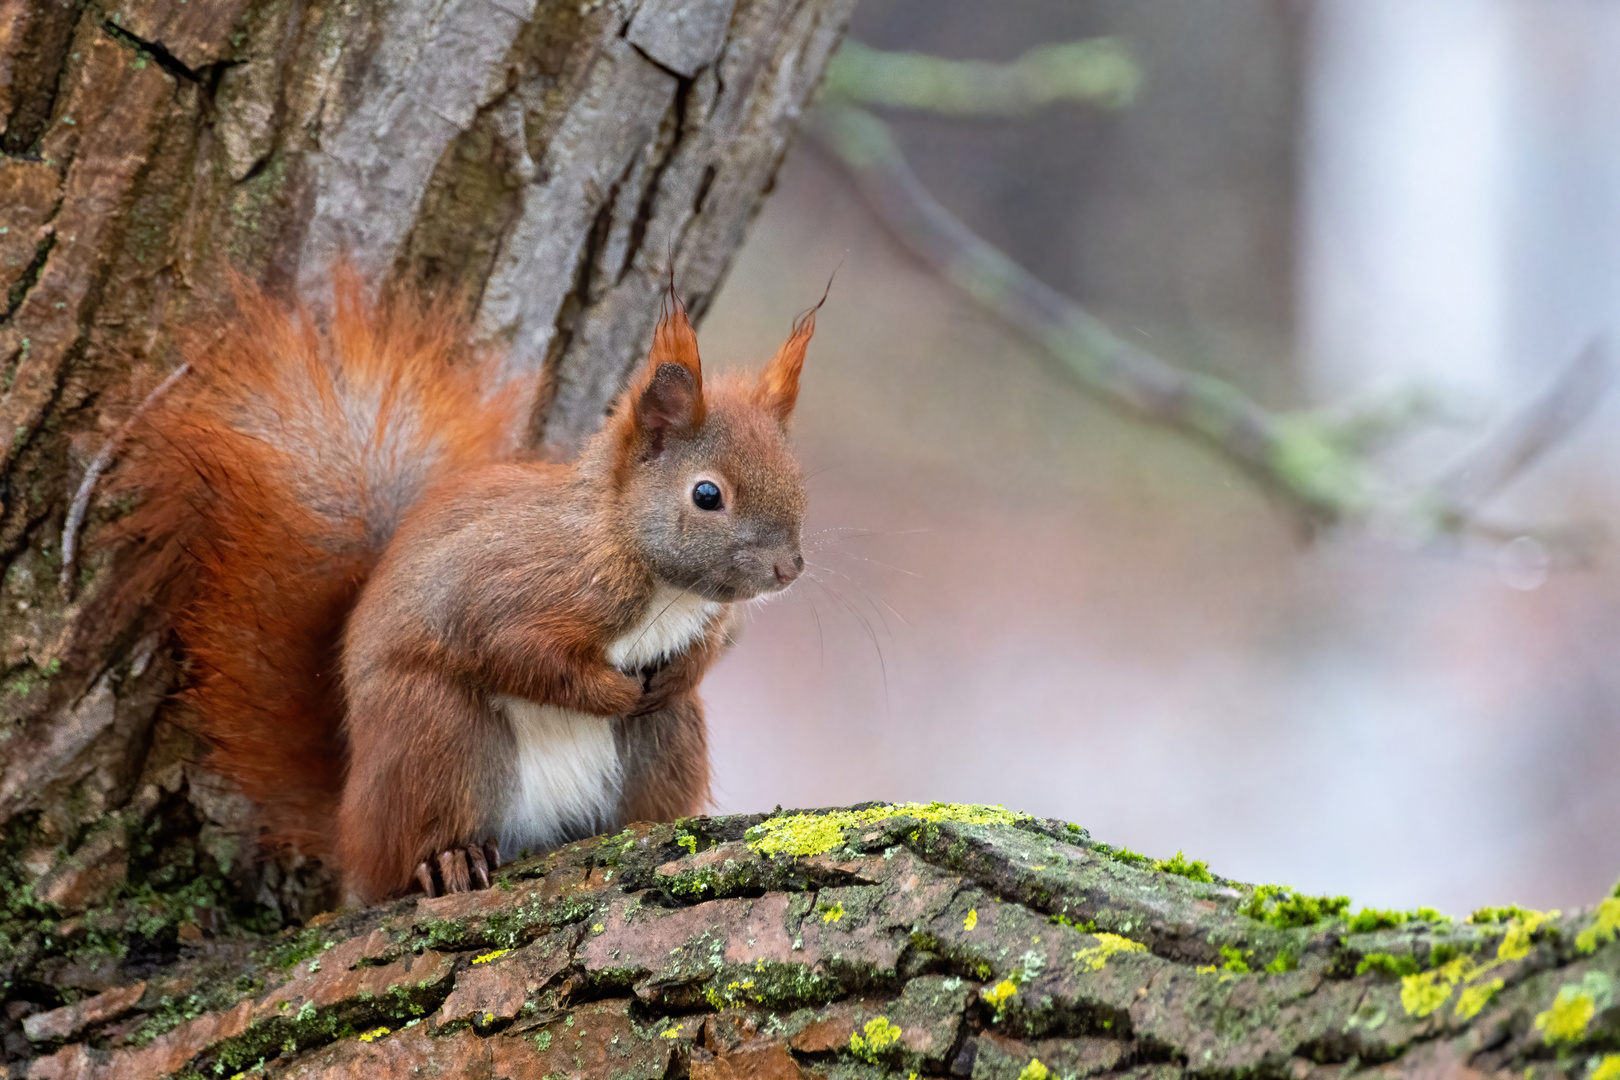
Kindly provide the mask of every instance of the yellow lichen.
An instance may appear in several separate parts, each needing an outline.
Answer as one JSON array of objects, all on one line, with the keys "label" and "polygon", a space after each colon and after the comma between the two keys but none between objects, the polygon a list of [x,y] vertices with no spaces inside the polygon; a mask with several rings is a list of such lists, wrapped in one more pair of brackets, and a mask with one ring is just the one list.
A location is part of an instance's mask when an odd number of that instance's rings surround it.
[{"label": "yellow lichen", "polygon": [[865,1024],[862,1032],[853,1033],[850,1040],[850,1051],[864,1060],[875,1063],[883,1053],[899,1041],[903,1033],[901,1028],[882,1016],[878,1016]]},{"label": "yellow lichen", "polygon": [[844,916],[845,912],[841,904],[835,904],[826,908],[823,917],[823,923],[832,923],[838,921]]},{"label": "yellow lichen", "polygon": [[975,929],[978,921],[978,916],[976,908],[970,910],[964,921],[963,926],[965,931],[971,931]]},{"label": "yellow lichen", "polygon": [[1552,1006],[1535,1017],[1535,1027],[1544,1033],[1545,1040],[1549,1043],[1578,1041],[1585,1033],[1586,1027],[1596,1012],[1596,1004],[1592,996],[1579,986],[1565,985],[1560,990]]},{"label": "yellow lichen", "polygon": [[1475,1017],[1505,985],[1504,980],[1498,978],[1486,983],[1465,988],[1460,995],[1453,1014],[1460,1020],[1469,1020]]},{"label": "yellow lichen", "polygon": [[1201,974],[1214,974],[1217,970],[1216,965],[1206,965],[1204,966],[1199,966],[1195,968],[1196,973]]},{"label": "yellow lichen", "polygon": [[661,1033],[662,1037],[672,1040],[678,1038],[684,1025],[678,1023]]},{"label": "yellow lichen", "polygon": [[1497,959],[1501,961],[1509,961],[1521,959],[1529,955],[1532,947],[1531,939],[1534,932],[1544,923],[1559,916],[1560,911],[1554,910],[1549,912],[1527,911],[1511,921],[1497,952]]},{"label": "yellow lichen", "polygon": [[756,983],[750,978],[730,981],[722,991],[711,988],[705,991],[705,997],[712,1007],[719,1009],[726,1008],[740,1003],[748,997],[745,992],[753,988]]},{"label": "yellow lichen", "polygon": [[1401,1002],[1408,1015],[1418,1017],[1426,1017],[1442,1006],[1451,994],[1451,985],[1442,982],[1438,972],[1429,972],[1402,977]]},{"label": "yellow lichen", "polygon": [[1000,982],[990,989],[982,994],[982,998],[994,1008],[999,1011],[1017,992],[1017,984],[1009,979]]},{"label": "yellow lichen", "polygon": [[1620,897],[1611,897],[1602,901],[1597,910],[1593,924],[1576,936],[1576,945],[1579,952],[1588,953],[1594,952],[1599,945],[1614,941],[1620,929]]},{"label": "yellow lichen", "polygon": [[1620,1080],[1620,1054],[1608,1054],[1592,1067],[1586,1080]]},{"label": "yellow lichen", "polygon": [[1048,1068],[1037,1058],[1032,1058],[1018,1076],[1018,1080],[1051,1080],[1052,1074]]},{"label": "yellow lichen", "polygon": [[1113,934],[1104,932],[1093,934],[1099,944],[1076,951],[1073,955],[1073,959],[1088,971],[1100,971],[1112,956],[1122,953],[1146,951],[1146,947],[1141,943]]},{"label": "yellow lichen", "polygon": [[359,1040],[365,1043],[369,1043],[383,1036],[389,1034],[390,1030],[387,1026],[381,1026],[367,1031],[358,1036]]},{"label": "yellow lichen", "polygon": [[490,962],[510,952],[510,949],[499,949],[476,956],[471,962],[476,965]]},{"label": "yellow lichen", "polygon": [[875,807],[856,811],[839,811],[823,814],[797,814],[771,818],[750,829],[747,835],[748,844],[756,852],[767,855],[784,854],[794,857],[821,854],[842,846],[846,830],[897,817],[915,818],[925,822],[954,822],[964,824],[1012,824],[1029,819],[1027,815],[1014,813],[1002,807],[934,802],[928,804],[906,803]]},{"label": "yellow lichen", "polygon": [[1401,1001],[1408,1015],[1420,1018],[1428,1016],[1443,1005],[1449,998],[1452,990],[1457,984],[1479,977],[1496,965],[1480,968],[1470,956],[1458,956],[1435,970],[1402,977]]}]

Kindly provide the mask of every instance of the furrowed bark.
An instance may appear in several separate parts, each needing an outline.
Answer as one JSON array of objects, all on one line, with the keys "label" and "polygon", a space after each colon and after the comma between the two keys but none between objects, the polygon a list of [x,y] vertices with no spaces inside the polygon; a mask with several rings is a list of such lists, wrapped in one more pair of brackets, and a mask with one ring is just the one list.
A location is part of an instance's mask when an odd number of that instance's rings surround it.
[{"label": "furrowed bark", "polygon": [[1333,1080],[1346,1076],[1522,1080],[1605,1077],[1619,1066],[1620,897],[1586,913],[1493,912],[1456,924],[1427,913],[1349,913],[1338,898],[1310,898],[1222,879],[1183,859],[1157,864],[1092,842],[1082,828],[983,808],[930,804],[640,825],[505,868],[491,890],[326,916],[270,941],[197,941],[176,963],[139,973],[108,968],[101,993],[22,1019],[35,1054],[26,1076],[140,1080],[168,1076],[258,1075],[283,1078],[356,1076],[581,1077],[784,1080],[921,1076],[1016,1080],[1088,1077]]},{"label": "furrowed bark", "polygon": [[66,964],[86,912],[145,911],[130,949],[156,963],[173,954],[178,934],[267,928],[315,914],[330,898],[330,875],[287,860],[260,864],[240,834],[244,807],[197,763],[203,751],[163,709],[183,665],[155,609],[115,610],[106,603],[111,569],[94,535],[126,507],[92,501],[78,565],[62,584],[62,528],[82,476],[137,403],[176,366],[171,337],[191,313],[218,304],[231,269],[319,307],[333,262],[348,257],[373,283],[457,296],[473,308],[478,335],[536,378],[534,433],[549,453],[569,454],[592,429],[647,343],[669,278],[697,315],[722,281],[840,37],[853,0],[334,0],[55,0],[0,8],[0,497],[0,974],[0,996],[85,993],[41,965]]}]

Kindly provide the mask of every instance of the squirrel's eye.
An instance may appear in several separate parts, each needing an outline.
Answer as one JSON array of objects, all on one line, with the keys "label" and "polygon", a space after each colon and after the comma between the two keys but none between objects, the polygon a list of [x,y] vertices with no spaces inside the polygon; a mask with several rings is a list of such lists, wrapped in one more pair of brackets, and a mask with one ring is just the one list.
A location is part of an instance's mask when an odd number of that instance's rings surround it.
[{"label": "squirrel's eye", "polygon": [[717,485],[709,481],[702,481],[695,485],[692,494],[693,502],[697,507],[706,511],[712,511],[720,509],[722,500],[720,490]]}]

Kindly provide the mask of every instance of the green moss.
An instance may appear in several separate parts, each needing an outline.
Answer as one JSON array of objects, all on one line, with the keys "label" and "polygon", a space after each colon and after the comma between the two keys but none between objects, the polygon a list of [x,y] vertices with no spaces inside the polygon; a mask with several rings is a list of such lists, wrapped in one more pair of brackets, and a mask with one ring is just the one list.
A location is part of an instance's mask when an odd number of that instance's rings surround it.
[{"label": "green moss", "polygon": [[1236,947],[1223,945],[1219,950],[1223,969],[1228,972],[1239,974],[1245,974],[1251,971],[1247,958],[1252,955],[1252,951],[1242,950]]},{"label": "green moss", "polygon": [[1097,843],[1092,846],[1093,850],[1115,861],[1121,862],[1134,867],[1146,869],[1152,868],[1156,862],[1148,857],[1123,846],[1116,848],[1104,843]]},{"label": "green moss", "polygon": [[374,1037],[377,1029],[411,1024],[438,1008],[448,994],[448,980],[441,983],[414,987],[394,986],[387,994],[362,1001],[345,1001],[323,1009],[308,1001],[295,1014],[276,1017],[255,1024],[240,1035],[222,1042],[213,1052],[215,1074],[250,1068],[260,1061],[281,1054],[289,1054],[366,1032]]},{"label": "green moss", "polygon": [[455,951],[483,947],[512,949],[524,944],[542,931],[586,921],[598,913],[598,901],[593,897],[567,896],[544,899],[534,893],[527,900],[511,908],[490,912],[478,918],[465,921],[449,920],[431,920],[422,926],[422,933],[413,943],[416,948]]},{"label": "green moss", "polygon": [[325,946],[324,936],[318,927],[305,927],[300,929],[285,932],[282,940],[269,947],[263,955],[263,961],[266,966],[279,970],[285,970],[321,952]]},{"label": "green moss", "polygon": [[801,964],[760,960],[748,965],[727,967],[710,980],[703,991],[705,999],[715,1010],[750,1004],[776,1010],[784,1010],[821,1005],[838,997],[839,987],[835,980],[817,973]]},{"label": "green moss", "polygon": [[1420,970],[1420,966],[1412,956],[1399,956],[1382,952],[1375,952],[1364,955],[1354,971],[1357,976],[1372,972],[1391,979],[1417,974]]},{"label": "green moss", "polygon": [[1262,885],[1255,888],[1248,904],[1241,910],[1250,917],[1281,929],[1311,926],[1323,921],[1342,916],[1351,903],[1349,896],[1321,896],[1313,897],[1300,894],[1285,885]]},{"label": "green moss", "polygon": [[61,666],[60,658],[53,658],[41,667],[26,663],[20,673],[9,686],[10,692],[19,696],[26,697],[35,689],[45,684],[59,673]]},{"label": "green moss", "polygon": [[1469,917],[1467,921],[1472,924],[1487,924],[1504,923],[1514,919],[1521,919],[1532,913],[1527,910],[1515,905],[1496,907],[1483,907],[1475,910]]},{"label": "green moss", "polygon": [[887,805],[852,811],[835,811],[818,814],[797,814],[772,817],[748,830],[745,837],[751,850],[768,855],[784,854],[794,857],[822,854],[844,845],[844,834],[848,830],[899,817],[916,819],[926,823],[949,822],[974,825],[993,824],[1009,825],[1031,820],[1028,815],[1011,812],[1002,807],[934,802],[929,804],[909,803]]},{"label": "green moss", "polygon": [[1155,870],[1181,876],[1196,882],[1206,883],[1213,882],[1214,878],[1205,862],[1188,860],[1180,850],[1170,860],[1159,860],[1152,865]]},{"label": "green moss", "polygon": [[201,995],[164,996],[148,1011],[148,1015],[129,1037],[130,1044],[137,1047],[146,1045],[159,1036],[208,1011],[208,1007]]},{"label": "green moss", "polygon": [[1296,953],[1291,949],[1284,948],[1265,967],[1266,973],[1279,974],[1298,969],[1298,958]]},{"label": "green moss", "polygon": [[727,858],[722,862],[686,869],[665,880],[665,887],[674,895],[691,898],[698,898],[735,894],[755,886],[755,866],[750,862]]},{"label": "green moss", "polygon": [[1382,910],[1363,908],[1348,919],[1348,928],[1350,933],[1366,933],[1384,929],[1394,929],[1412,922],[1427,922],[1434,923],[1451,922],[1450,918],[1431,908],[1424,907],[1414,911]]}]

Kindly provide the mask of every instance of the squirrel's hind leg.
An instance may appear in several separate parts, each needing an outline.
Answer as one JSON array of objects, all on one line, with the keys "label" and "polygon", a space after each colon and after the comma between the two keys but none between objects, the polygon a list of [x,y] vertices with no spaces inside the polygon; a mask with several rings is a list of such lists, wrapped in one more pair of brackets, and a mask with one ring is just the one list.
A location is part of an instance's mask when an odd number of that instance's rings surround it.
[{"label": "squirrel's hind leg", "polygon": [[339,854],[348,895],[364,904],[406,891],[418,883],[429,896],[486,887],[499,857],[492,839],[491,807],[501,806],[512,781],[512,737],[509,728],[474,691],[431,673],[393,671],[358,680],[350,689],[349,735],[350,767],[339,815]]}]

